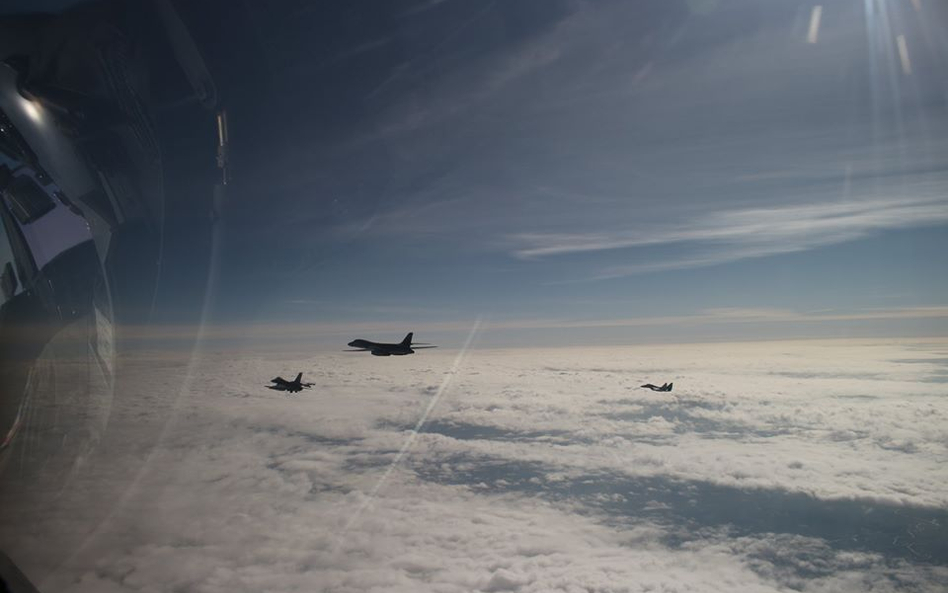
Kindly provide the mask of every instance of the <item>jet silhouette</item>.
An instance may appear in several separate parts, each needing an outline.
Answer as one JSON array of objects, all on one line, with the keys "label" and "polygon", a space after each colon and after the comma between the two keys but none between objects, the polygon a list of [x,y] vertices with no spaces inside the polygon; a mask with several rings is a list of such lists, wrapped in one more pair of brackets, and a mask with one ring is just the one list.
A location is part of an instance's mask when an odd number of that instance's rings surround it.
[{"label": "jet silhouette", "polygon": [[368,351],[375,356],[398,356],[411,354],[415,353],[415,349],[428,348],[434,348],[437,346],[427,345],[412,345],[413,333],[408,333],[401,343],[396,344],[392,343],[379,343],[363,339],[356,339],[347,344],[356,351]]},{"label": "jet silhouette", "polygon": [[303,389],[312,387],[313,383],[301,383],[302,373],[299,373],[293,381],[288,381],[279,376],[271,380],[272,385],[268,385],[267,387],[274,390],[292,392],[299,392]]},{"label": "jet silhouette", "polygon": [[662,392],[668,392],[672,391],[673,383],[666,383],[659,387],[650,383],[640,386],[643,388],[647,388],[653,391]]}]

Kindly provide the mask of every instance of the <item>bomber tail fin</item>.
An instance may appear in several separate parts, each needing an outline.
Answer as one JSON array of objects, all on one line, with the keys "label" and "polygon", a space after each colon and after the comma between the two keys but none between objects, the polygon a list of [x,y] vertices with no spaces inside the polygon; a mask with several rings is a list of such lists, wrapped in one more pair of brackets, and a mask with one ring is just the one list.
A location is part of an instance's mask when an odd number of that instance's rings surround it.
[{"label": "bomber tail fin", "polygon": [[409,332],[406,336],[401,343],[402,346],[411,346],[412,341],[413,337],[413,332]]}]

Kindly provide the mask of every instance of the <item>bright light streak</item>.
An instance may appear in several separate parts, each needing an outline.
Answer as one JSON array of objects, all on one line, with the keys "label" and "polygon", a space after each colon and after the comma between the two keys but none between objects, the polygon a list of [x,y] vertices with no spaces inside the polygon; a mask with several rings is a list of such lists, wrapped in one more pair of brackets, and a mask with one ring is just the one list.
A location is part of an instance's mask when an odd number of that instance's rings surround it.
[{"label": "bright light streak", "polygon": [[24,111],[31,120],[38,124],[42,122],[43,117],[40,108],[39,104],[21,97],[21,103]]},{"label": "bright light streak", "polygon": [[817,43],[822,11],[822,5],[815,5],[812,10],[807,38],[808,43],[813,44]]},{"label": "bright light streak", "polygon": [[912,75],[912,69],[910,60],[904,35],[898,35],[896,39],[902,70],[905,75]]},{"label": "bright light streak", "polygon": [[410,450],[432,411],[451,384],[466,356],[467,352],[479,330],[481,323],[480,316],[475,322],[469,333],[465,342],[456,357],[450,369],[445,375],[441,384],[437,391],[431,399],[415,426],[409,433],[408,437],[378,482],[360,506],[351,516],[342,529],[340,535],[345,535],[351,527],[375,498],[393,471],[400,463],[402,459]]}]

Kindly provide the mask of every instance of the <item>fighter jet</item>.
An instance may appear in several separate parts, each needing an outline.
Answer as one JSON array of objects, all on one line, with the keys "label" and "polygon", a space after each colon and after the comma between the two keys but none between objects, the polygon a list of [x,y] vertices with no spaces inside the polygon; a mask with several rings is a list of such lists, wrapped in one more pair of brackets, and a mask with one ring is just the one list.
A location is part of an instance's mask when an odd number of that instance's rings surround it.
[{"label": "fighter jet", "polygon": [[408,333],[401,343],[396,344],[392,343],[378,343],[363,339],[357,339],[348,343],[348,346],[354,349],[349,351],[368,351],[375,356],[398,356],[411,354],[415,353],[415,349],[430,348],[434,348],[437,346],[429,345],[412,345],[413,333]]},{"label": "fighter jet", "polygon": [[672,392],[673,383],[666,383],[659,387],[650,383],[640,386],[643,388],[647,388],[657,392]]},{"label": "fighter jet", "polygon": [[302,373],[299,373],[293,381],[286,380],[279,376],[271,380],[272,385],[268,385],[267,387],[274,390],[293,392],[299,392],[303,389],[312,387],[313,383],[301,383]]}]

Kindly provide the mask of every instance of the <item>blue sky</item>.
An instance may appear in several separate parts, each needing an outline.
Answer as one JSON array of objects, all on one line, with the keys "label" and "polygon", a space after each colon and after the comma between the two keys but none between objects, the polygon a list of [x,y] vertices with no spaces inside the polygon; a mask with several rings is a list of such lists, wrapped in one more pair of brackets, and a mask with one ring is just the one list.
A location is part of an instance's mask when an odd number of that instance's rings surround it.
[{"label": "blue sky", "polygon": [[[446,0],[283,15],[282,20],[248,3],[263,57],[268,65],[266,92],[237,98],[231,137],[253,136],[230,205],[223,292],[218,311],[226,321],[319,323],[346,321],[436,323],[470,320],[479,315],[505,320],[598,320],[702,314],[710,310],[851,314],[888,309],[901,319],[910,308],[943,306],[948,287],[941,254],[948,252],[948,131],[945,8],[930,0],[850,2],[575,2],[463,3]],[[931,323],[911,326],[892,321],[883,333],[944,332],[944,314],[938,312]]]}]

